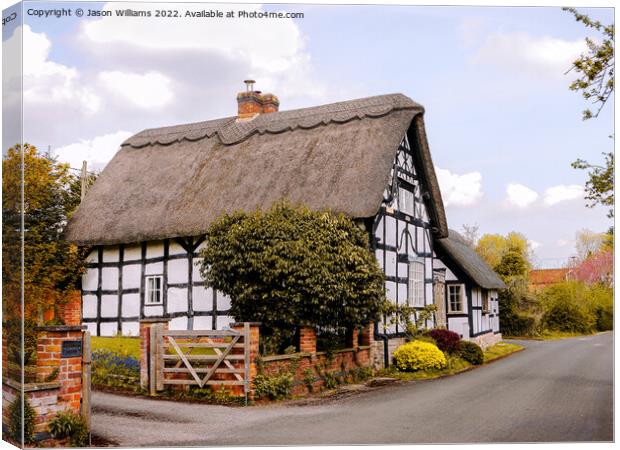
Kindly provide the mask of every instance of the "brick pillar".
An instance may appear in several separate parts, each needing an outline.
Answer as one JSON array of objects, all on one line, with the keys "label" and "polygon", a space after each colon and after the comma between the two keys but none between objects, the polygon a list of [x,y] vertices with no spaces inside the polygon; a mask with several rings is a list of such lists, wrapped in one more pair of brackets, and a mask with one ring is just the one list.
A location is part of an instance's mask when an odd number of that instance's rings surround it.
[{"label": "brick pillar", "polygon": [[354,349],[356,352],[359,346],[359,330],[356,326],[347,334],[347,345],[348,347]]},{"label": "brick pillar", "polygon": [[304,326],[300,327],[299,340],[299,352],[315,354],[316,352],[316,331],[314,327],[309,327]]},{"label": "brick pillar", "polygon": [[152,327],[157,324],[162,324],[164,330],[168,330],[169,319],[161,318],[140,319],[140,384],[142,388],[149,389],[150,381],[149,372],[150,374],[150,336]]},{"label": "brick pillar", "polygon": [[360,345],[365,346],[372,346],[374,342],[374,325],[375,324],[372,323],[365,325],[361,332],[360,343]]},{"label": "brick pillar", "polygon": [[81,325],[82,318],[81,317],[81,295],[80,291],[72,291],[67,302],[61,305],[59,313],[61,318],[65,325],[70,326],[76,326]]},{"label": "brick pillar", "polygon": [[[37,327],[37,382],[51,382],[56,381],[60,383],[60,389],[58,395],[58,403],[61,409],[69,410],[76,414],[80,413],[82,385],[82,343],[84,326],[48,326],[44,327]],[[63,343],[67,343],[66,348],[67,352],[63,358],[62,351]],[[53,375],[57,370],[57,376]]]},{"label": "brick pillar", "polygon": [[[250,338],[249,342],[250,346],[250,374],[248,382],[249,384],[249,393],[248,398],[253,401],[254,397],[254,390],[253,381],[257,373],[256,359],[260,356],[259,355],[260,323],[256,322],[249,322],[250,334]],[[245,324],[241,322],[237,322],[230,325],[231,328],[239,332],[244,332]]]}]

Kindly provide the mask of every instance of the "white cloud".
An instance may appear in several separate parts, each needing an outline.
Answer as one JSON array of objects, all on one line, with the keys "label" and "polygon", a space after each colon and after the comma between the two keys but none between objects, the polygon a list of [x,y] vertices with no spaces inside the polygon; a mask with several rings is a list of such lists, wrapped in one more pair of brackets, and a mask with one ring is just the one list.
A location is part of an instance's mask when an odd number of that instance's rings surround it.
[{"label": "white cloud", "polygon": [[162,107],[171,101],[173,97],[173,93],[171,89],[171,81],[168,77],[156,72],[148,72],[143,75],[139,74],[116,71],[108,71],[99,74],[99,79],[106,89],[113,93],[118,94],[125,99],[137,106],[145,109]]},{"label": "white cloud", "polygon": [[[181,51],[208,52],[229,60],[242,61],[248,65],[249,70],[240,77],[251,77],[261,82],[258,88],[269,89],[278,95],[296,95],[301,91],[307,96],[323,97],[325,89],[311,77],[310,55],[305,51],[305,39],[296,23],[292,19],[262,20],[247,18],[239,18],[224,20],[208,20],[197,18],[160,18],[156,20],[132,20],[114,15],[96,20],[82,22],[81,35],[89,45],[134,47],[148,53],[170,54]],[[230,11],[238,12],[239,6],[220,4],[216,8],[225,14]],[[243,10],[262,12],[262,5],[243,4]],[[118,10],[118,4],[108,3],[103,6],[103,10]],[[141,9],[142,5],[127,3],[122,8]],[[167,9],[167,4],[159,4],[158,8]],[[169,9],[179,9],[177,4]],[[218,71],[215,65],[211,70]]]},{"label": "white cloud", "polygon": [[510,33],[498,32],[489,35],[472,61],[479,63],[485,63],[503,67],[511,71],[527,72],[532,75],[556,78],[562,78],[574,59],[587,50],[585,42],[582,38],[572,41],[546,36],[533,36],[525,32],[514,32]]},{"label": "white cloud", "polygon": [[507,185],[506,191],[507,197],[508,204],[509,203],[520,208],[524,208],[534,202],[538,197],[538,193],[531,189],[521,184],[513,183]]},{"label": "white cloud", "polygon": [[559,185],[548,188],[545,192],[544,199],[545,204],[551,206],[561,202],[582,198],[584,191],[583,186],[579,185]]},{"label": "white cloud", "polygon": [[93,90],[81,85],[78,71],[74,68],[48,60],[52,45],[46,34],[33,32],[27,24],[23,26],[23,83],[24,89],[23,96],[25,108],[35,109],[41,104],[47,104],[52,103],[65,105],[69,104],[80,109],[82,113],[93,113],[99,110],[100,100]]},{"label": "white cloud", "polygon": [[89,170],[101,170],[112,158],[120,148],[120,144],[132,135],[133,133],[126,131],[117,131],[117,132],[96,137],[89,140],[83,140],[55,149],[55,154],[60,161],[67,162],[74,168],[81,168],[83,159],[87,161]]},{"label": "white cloud", "polygon": [[479,172],[472,172],[459,175],[448,170],[444,169],[436,168],[436,171],[442,194],[442,196],[445,206],[466,206],[474,204],[478,200],[483,196],[481,184],[482,176]]}]

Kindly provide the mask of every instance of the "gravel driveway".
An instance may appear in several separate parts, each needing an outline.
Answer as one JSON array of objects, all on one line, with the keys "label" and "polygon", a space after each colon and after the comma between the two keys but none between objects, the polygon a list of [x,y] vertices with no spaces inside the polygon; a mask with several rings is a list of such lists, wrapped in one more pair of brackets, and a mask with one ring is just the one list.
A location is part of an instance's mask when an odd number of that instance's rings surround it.
[{"label": "gravel driveway", "polygon": [[609,332],[591,336],[553,341],[525,341],[526,350],[478,369],[451,377],[389,386],[330,402],[306,405],[281,405],[242,408],[165,401],[93,392],[93,433],[124,446],[167,446],[321,444],[442,443],[473,442],[609,441],[613,440],[613,334]]}]

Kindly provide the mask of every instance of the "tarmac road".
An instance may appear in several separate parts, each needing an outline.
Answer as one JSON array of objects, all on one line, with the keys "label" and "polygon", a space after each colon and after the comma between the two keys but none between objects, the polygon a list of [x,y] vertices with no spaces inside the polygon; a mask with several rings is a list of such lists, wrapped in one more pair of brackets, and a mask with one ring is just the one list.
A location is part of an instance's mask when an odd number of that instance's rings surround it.
[{"label": "tarmac road", "polygon": [[613,441],[613,334],[609,332],[591,336],[552,341],[528,341],[519,343],[526,346],[526,350],[483,367],[451,377],[389,386],[331,402],[301,406],[284,405],[242,408],[163,401],[93,392],[93,433],[124,446],[166,446],[328,444],[384,444],[477,442],[484,443],[581,441]]}]

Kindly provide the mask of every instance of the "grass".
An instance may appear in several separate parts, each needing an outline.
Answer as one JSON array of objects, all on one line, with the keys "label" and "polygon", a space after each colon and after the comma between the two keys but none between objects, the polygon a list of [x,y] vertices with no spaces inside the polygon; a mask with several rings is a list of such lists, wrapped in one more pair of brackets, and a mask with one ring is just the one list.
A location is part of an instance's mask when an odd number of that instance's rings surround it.
[{"label": "grass", "polygon": [[518,351],[522,350],[524,347],[516,344],[512,344],[504,342],[500,342],[488,348],[484,353],[484,364],[494,360]]},{"label": "grass", "polygon": [[[420,380],[437,378],[456,374],[470,369],[472,365],[458,356],[448,356],[448,364],[446,368],[441,370],[435,370],[411,372],[400,372],[395,366],[385,369],[380,370],[377,374],[377,376],[391,377],[406,381]],[[517,351],[523,350],[523,346],[501,342],[484,351],[484,364]]]},{"label": "grass", "polygon": [[[140,358],[140,338],[136,337],[119,336],[109,337],[97,337],[93,336],[91,339],[92,350],[108,350],[123,356],[131,356],[139,360]],[[207,355],[216,354],[215,350],[211,348],[194,348],[191,354],[194,355]],[[183,352],[188,353],[187,346],[184,346],[181,340],[177,339],[177,342]],[[170,348],[167,353],[170,354],[175,354],[174,349]]]},{"label": "grass", "polygon": [[136,337],[117,336],[111,337],[101,337],[91,336],[91,346],[93,351],[98,350],[108,350],[123,356],[131,356],[138,360],[140,359],[140,339]]},{"label": "grass", "polygon": [[567,332],[559,331],[545,330],[538,334],[530,336],[503,336],[507,339],[524,340],[554,340],[585,336],[589,336],[594,333],[589,333]]}]

